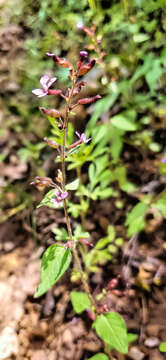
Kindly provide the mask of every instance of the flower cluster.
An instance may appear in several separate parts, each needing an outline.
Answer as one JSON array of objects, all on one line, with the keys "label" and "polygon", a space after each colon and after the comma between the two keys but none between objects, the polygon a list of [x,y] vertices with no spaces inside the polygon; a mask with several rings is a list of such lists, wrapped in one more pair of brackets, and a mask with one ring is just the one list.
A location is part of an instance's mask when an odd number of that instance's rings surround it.
[{"label": "flower cluster", "polygon": [[68,192],[67,191],[61,192],[57,189],[55,189],[54,192],[55,198],[53,198],[50,200],[56,208],[61,207],[63,204],[63,200],[67,198],[68,194]]},{"label": "flower cluster", "polygon": [[[61,157],[62,164],[62,173],[59,169],[57,179],[55,184],[52,179],[47,177],[36,177],[31,184],[37,186],[39,190],[49,186],[54,188],[52,197],[49,201],[53,204],[55,208],[59,208],[64,204],[66,207],[65,200],[68,196],[68,193],[65,189],[65,166],[66,142],[65,137],[67,133],[63,130],[67,128],[70,112],[77,106],[91,103],[101,98],[101,96],[97,95],[93,97],[80,99],[73,103],[73,99],[79,94],[83,86],[85,86],[85,82],[80,80],[80,78],[87,74],[93,67],[97,61],[94,59],[89,59],[87,51],[81,51],[80,54],[79,59],[76,65],[76,71],[73,65],[67,59],[58,57],[53,53],[45,53],[52,58],[54,62],[63,67],[68,68],[70,73],[69,78],[72,82],[72,87],[67,89],[64,94],[61,89],[50,89],[55,83],[58,78],[54,77],[51,78],[47,75],[42,76],[40,80],[41,88],[39,89],[35,89],[31,92],[39,98],[43,97],[47,95],[59,95],[66,100],[66,106],[63,112],[53,108],[47,109],[43,107],[40,107],[40,110],[46,115],[54,119],[55,119],[55,123],[62,132],[63,139],[62,143],[57,143],[54,139],[44,138],[44,141],[52,148],[56,149]],[[87,138],[85,133],[80,134],[77,130],[76,133],[79,139],[75,142],[67,147],[71,149],[84,143],[86,144],[90,142],[91,138]]]},{"label": "flower cluster", "polygon": [[50,88],[55,82],[57,79],[56,77],[50,78],[49,76],[45,75],[41,77],[40,82],[40,83],[42,87],[42,89],[35,89],[31,92],[34,94],[38,97],[40,98],[41,97],[48,95],[48,94],[55,95],[61,94],[62,91],[60,90],[55,90],[51,91]]}]

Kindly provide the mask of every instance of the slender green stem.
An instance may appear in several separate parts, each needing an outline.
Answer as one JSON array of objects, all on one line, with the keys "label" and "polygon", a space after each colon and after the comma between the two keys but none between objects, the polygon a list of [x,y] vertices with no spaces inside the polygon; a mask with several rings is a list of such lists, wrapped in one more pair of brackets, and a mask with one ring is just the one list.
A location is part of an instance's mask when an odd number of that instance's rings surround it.
[{"label": "slender green stem", "polygon": [[[73,239],[71,226],[70,219],[68,214],[66,201],[64,198],[63,202],[67,228],[70,239],[70,240],[72,244],[73,255],[79,271],[80,273],[81,279],[84,289],[88,296],[90,300],[93,307],[94,313],[97,314],[95,301],[90,291],[90,289],[87,281],[85,278],[80,259],[77,250],[75,246],[75,243]],[[69,98],[66,104],[66,109],[64,122],[63,131],[62,148],[61,153],[62,173],[62,190],[65,191],[66,180],[65,165],[65,153],[66,139],[67,129],[69,118],[70,108],[70,104],[73,94],[75,86],[75,82],[73,81],[72,87]]]},{"label": "slender green stem", "polygon": [[[79,165],[76,169],[78,180],[79,178],[79,184],[81,187],[82,183],[81,170],[81,168]],[[85,213],[82,209],[80,213],[81,221],[81,223],[84,230],[85,228]],[[84,198],[83,199],[83,195],[81,192],[80,197],[80,204],[83,204]]]}]

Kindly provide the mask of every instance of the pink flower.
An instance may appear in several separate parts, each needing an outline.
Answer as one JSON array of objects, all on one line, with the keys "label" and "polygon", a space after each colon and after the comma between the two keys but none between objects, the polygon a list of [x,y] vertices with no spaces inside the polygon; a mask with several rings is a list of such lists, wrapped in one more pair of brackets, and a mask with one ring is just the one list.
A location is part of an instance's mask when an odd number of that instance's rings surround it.
[{"label": "pink flower", "polygon": [[68,192],[67,191],[61,192],[57,189],[54,190],[55,198],[53,198],[50,200],[56,208],[63,206],[63,200],[67,198],[68,194]]},{"label": "pink flower", "polygon": [[87,140],[86,135],[85,133],[80,134],[77,130],[76,132],[75,132],[77,136],[78,136],[81,141],[81,143],[88,143],[91,139],[92,138],[88,138]]},{"label": "pink flower", "polygon": [[166,163],[166,157],[162,158],[161,162],[164,163]]},{"label": "pink flower", "polygon": [[47,75],[45,75],[41,77],[40,82],[40,83],[42,87],[42,89],[35,89],[31,92],[40,98],[41,97],[45,96],[49,93],[49,89],[54,83],[57,79],[56,77],[51,78]]}]

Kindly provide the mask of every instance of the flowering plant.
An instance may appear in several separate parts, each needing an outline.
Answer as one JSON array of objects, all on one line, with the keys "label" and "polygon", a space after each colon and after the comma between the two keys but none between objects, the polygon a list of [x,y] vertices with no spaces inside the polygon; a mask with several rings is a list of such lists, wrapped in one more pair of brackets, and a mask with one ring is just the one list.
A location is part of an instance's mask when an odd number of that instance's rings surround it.
[{"label": "flowering plant", "polygon": [[113,348],[122,353],[128,353],[128,344],[126,327],[123,319],[117,312],[108,312],[107,306],[99,307],[96,299],[92,293],[80,259],[80,254],[78,250],[77,244],[80,243],[84,246],[92,246],[92,243],[86,240],[86,233],[81,234],[73,233],[72,226],[68,210],[68,204],[67,200],[70,195],[70,191],[76,190],[80,179],[76,179],[70,183],[66,183],[66,168],[65,163],[69,155],[70,157],[73,150],[78,151],[82,144],[88,144],[92,138],[87,138],[85,133],[80,134],[77,130],[76,133],[78,140],[67,146],[66,140],[70,118],[73,109],[80,105],[91,103],[101,98],[100,94],[89,98],[84,98],[76,99],[85,83],[81,78],[92,69],[96,62],[96,59],[89,59],[87,51],[81,51],[75,70],[73,65],[68,60],[58,57],[52,53],[47,53],[48,56],[52,58],[54,62],[61,66],[69,69],[69,78],[72,84],[64,93],[59,89],[50,89],[56,80],[56,77],[51,78],[46,75],[41,77],[40,82],[42,89],[36,89],[31,92],[39,98],[48,95],[58,95],[64,99],[66,104],[63,112],[56,109],[51,109],[39,108],[42,112],[53,119],[53,124],[56,134],[58,135],[56,139],[51,139],[45,138],[47,145],[55,149],[57,152],[61,162],[61,169],[58,169],[58,173],[55,181],[48,177],[36,177],[31,184],[36,186],[40,189],[47,187],[52,187],[44,197],[38,207],[45,205],[56,209],[60,207],[64,208],[67,230],[66,237],[62,240],[66,240],[66,245],[56,243],[48,247],[44,254],[42,259],[41,276],[41,280],[37,290],[34,296],[36,298],[46,293],[49,288],[56,283],[68,268],[72,259],[72,255],[77,267],[84,290],[84,292],[71,292],[71,299],[74,309],[77,313],[81,313],[86,310],[93,321],[93,327],[104,343],[104,347],[106,354],[104,359],[112,359],[111,350]]}]

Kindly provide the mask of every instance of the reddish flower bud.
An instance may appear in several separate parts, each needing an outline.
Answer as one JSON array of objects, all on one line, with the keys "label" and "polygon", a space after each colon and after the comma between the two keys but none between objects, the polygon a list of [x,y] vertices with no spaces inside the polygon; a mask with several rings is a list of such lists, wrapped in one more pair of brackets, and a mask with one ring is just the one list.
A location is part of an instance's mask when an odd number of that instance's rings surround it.
[{"label": "reddish flower bud", "polygon": [[96,95],[96,96],[89,98],[85,98],[78,100],[78,102],[76,103],[81,104],[88,104],[94,102],[96,100],[101,99],[101,96],[100,95]]},{"label": "reddish flower bud", "polygon": [[57,149],[59,148],[59,144],[55,141],[47,138],[45,136],[44,140],[47,144],[49,146],[52,148]]},{"label": "reddish flower bud", "polygon": [[91,37],[95,36],[94,35],[94,30],[96,29],[92,28],[91,29],[83,26],[83,24],[78,24],[77,27],[81,30],[82,30]]},{"label": "reddish flower bud", "polygon": [[93,321],[95,320],[95,315],[88,307],[86,310],[90,319]]},{"label": "reddish flower bud", "polygon": [[114,289],[118,286],[119,280],[118,276],[117,278],[112,278],[114,279],[110,280],[106,288],[107,291],[110,290]]},{"label": "reddish flower bud", "polygon": [[34,181],[30,183],[30,185],[34,185],[40,188],[43,188],[49,186],[53,184],[52,179],[48,177],[42,177],[36,176],[38,177],[35,177]]},{"label": "reddish flower bud", "polygon": [[73,93],[73,97],[74,96],[78,95],[81,90],[82,86],[86,85],[85,84],[85,82],[81,82],[79,83],[78,83],[76,88],[75,89]]},{"label": "reddish flower bud", "polygon": [[78,241],[87,246],[93,247],[94,246],[92,242],[91,244],[87,239],[81,238],[77,239],[80,240]]},{"label": "reddish flower bud", "polygon": [[81,65],[81,59],[77,64],[77,76],[82,76],[89,72],[93,67],[95,65],[96,61],[97,60],[93,59],[91,60],[87,63],[82,63]]},{"label": "reddish flower bud", "polygon": [[108,312],[108,308],[107,304],[104,304],[104,305],[98,308],[98,312],[101,313]]},{"label": "reddish flower bud", "polygon": [[69,68],[70,73],[73,74],[74,72],[74,70],[73,66],[67,59],[58,57],[58,56],[55,55],[57,54],[47,52],[46,55],[50,57],[52,57],[53,60],[59,65],[65,68]]},{"label": "reddish flower bud", "polygon": [[62,112],[59,111],[55,109],[47,109],[43,107],[40,107],[40,110],[45,114],[49,116],[54,118],[59,117],[63,116],[62,115]]},{"label": "reddish flower bud", "polygon": [[61,95],[62,94],[62,90],[58,89],[54,90],[48,90],[48,95]]}]

